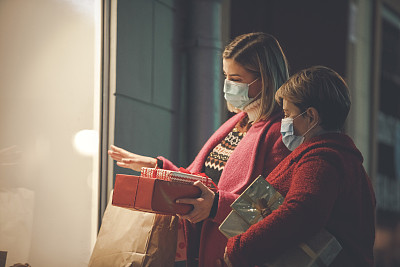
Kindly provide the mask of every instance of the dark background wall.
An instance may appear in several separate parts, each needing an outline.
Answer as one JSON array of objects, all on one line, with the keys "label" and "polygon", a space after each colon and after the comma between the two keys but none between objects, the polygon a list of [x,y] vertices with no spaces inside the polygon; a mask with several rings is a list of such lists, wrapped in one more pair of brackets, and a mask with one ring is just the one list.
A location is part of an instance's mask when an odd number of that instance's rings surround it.
[{"label": "dark background wall", "polygon": [[[221,0],[200,1],[196,0],[118,0],[117,9],[117,29],[115,111],[114,144],[134,153],[154,157],[161,155],[169,159],[179,167],[190,164],[202,146],[221,123],[221,54]],[[133,171],[121,168],[114,164],[114,173],[134,173]]]},{"label": "dark background wall", "polygon": [[346,49],[349,1],[345,0],[332,0],[324,1],[314,0],[300,1],[282,0],[278,1],[270,0],[254,0],[250,1],[242,0],[233,0],[231,3],[231,36],[234,37],[240,34],[255,31],[261,31],[272,34],[277,38],[284,50],[289,62],[290,68],[290,73],[294,73],[306,67],[314,65],[324,65],[332,68],[342,75],[344,75],[346,70]]}]

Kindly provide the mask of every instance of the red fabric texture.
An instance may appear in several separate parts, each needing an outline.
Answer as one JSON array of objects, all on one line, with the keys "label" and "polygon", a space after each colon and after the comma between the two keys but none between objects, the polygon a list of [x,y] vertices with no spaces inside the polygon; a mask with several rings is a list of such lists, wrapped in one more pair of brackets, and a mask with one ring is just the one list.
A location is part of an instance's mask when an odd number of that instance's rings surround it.
[{"label": "red fabric texture", "polygon": [[[217,259],[222,259],[223,257],[227,239],[218,229],[220,223],[224,220],[231,210],[230,204],[251,184],[251,182],[261,174],[265,177],[275,168],[280,161],[288,155],[290,151],[283,145],[280,132],[280,122],[283,115],[279,112],[274,114],[269,120],[256,122],[249,130],[240,142],[229,158],[222,173],[218,185],[219,191],[219,199],[217,212],[214,219],[207,219],[200,224],[194,225],[185,220],[185,228],[188,248],[187,252],[188,266],[192,266],[197,253],[199,251],[199,267],[204,266],[214,266]],[[220,143],[234,127],[238,122],[244,118],[246,114],[242,112],[232,117],[226,122],[213,134],[200,151],[193,162],[187,169],[191,172],[202,172],[207,157],[214,147]],[[172,162],[162,157],[157,157],[163,161],[163,169],[179,170]]]},{"label": "red fabric texture", "polygon": [[286,249],[310,237],[322,228],[326,229],[337,238],[343,249],[331,266],[373,266],[373,247],[375,235],[375,197],[371,183],[362,165],[363,159],[361,154],[347,134],[331,133],[315,137],[300,146],[296,149],[276,167],[266,179],[285,197],[284,203],[270,215],[258,223],[252,226],[244,233],[229,239],[227,246],[227,253],[234,266],[252,266],[259,265],[274,257]]},{"label": "red fabric texture", "polygon": [[177,249],[175,259],[175,261],[185,261],[186,259],[186,242],[185,238],[183,221],[180,218],[178,224],[177,244]]}]

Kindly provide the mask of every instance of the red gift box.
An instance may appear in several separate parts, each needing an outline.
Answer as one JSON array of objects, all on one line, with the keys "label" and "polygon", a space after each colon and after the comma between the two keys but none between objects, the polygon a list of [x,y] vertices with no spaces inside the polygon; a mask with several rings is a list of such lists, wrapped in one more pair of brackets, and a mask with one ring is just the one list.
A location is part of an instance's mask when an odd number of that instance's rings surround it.
[{"label": "red gift box", "polygon": [[197,187],[190,184],[151,178],[147,178],[131,175],[117,174],[116,177],[112,202],[113,205],[125,208],[168,215],[185,214],[189,213],[193,208],[193,206],[189,204],[178,204],[174,202],[178,199],[187,198],[196,198],[201,196],[201,190]]}]

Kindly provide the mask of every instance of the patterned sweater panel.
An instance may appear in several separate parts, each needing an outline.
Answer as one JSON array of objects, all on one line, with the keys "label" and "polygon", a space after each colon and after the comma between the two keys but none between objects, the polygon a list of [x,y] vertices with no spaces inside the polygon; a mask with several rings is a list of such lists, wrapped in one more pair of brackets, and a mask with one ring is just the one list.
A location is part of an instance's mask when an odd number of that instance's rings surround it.
[{"label": "patterned sweater panel", "polygon": [[223,170],[230,156],[243,138],[248,130],[252,126],[249,124],[247,124],[248,120],[246,117],[245,119],[239,122],[217,146],[215,146],[208,156],[205,162],[204,169],[204,173],[209,177],[217,184],[221,176]]}]

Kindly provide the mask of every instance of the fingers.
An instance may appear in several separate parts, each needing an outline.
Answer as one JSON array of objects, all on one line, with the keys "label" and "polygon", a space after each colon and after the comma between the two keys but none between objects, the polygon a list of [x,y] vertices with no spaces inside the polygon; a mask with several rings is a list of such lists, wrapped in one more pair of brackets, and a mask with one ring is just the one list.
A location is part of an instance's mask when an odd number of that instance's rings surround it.
[{"label": "fingers", "polygon": [[181,204],[189,204],[194,205],[198,203],[199,201],[199,199],[189,198],[185,198],[181,199],[178,199],[174,202]]},{"label": "fingers", "polygon": [[118,161],[117,160],[117,165],[124,168],[128,168],[132,169],[136,171],[141,171],[139,170],[141,169],[137,170],[139,168],[135,168],[138,166],[135,165],[137,161],[138,160],[130,159],[123,159],[125,158],[122,159]]},{"label": "fingers", "polygon": [[111,153],[115,155],[118,155],[122,157],[127,157],[131,156],[132,153],[129,152],[123,149],[113,145],[111,145],[110,148]]},{"label": "fingers", "polygon": [[111,145],[110,148],[111,150],[116,151],[121,151],[122,149],[114,145]]},{"label": "fingers", "polygon": [[209,216],[213,203],[215,197],[215,193],[213,192],[207,187],[199,181],[197,181],[193,184],[198,187],[199,187],[202,192],[201,197],[197,198],[184,198],[176,200],[176,203],[185,204],[190,204],[194,206],[194,209],[188,214],[183,216],[183,218],[188,220],[192,222],[192,223],[196,223],[205,219]]},{"label": "fingers", "polygon": [[122,156],[118,153],[115,152],[111,150],[108,150],[108,153],[109,155],[113,160],[120,161],[122,160]]},{"label": "fingers", "polygon": [[112,145],[111,144],[109,151],[108,149],[108,153],[114,160],[118,160],[118,161],[123,158],[122,154],[118,151],[117,152],[118,148]]},{"label": "fingers", "polygon": [[188,214],[186,215],[181,215],[181,218],[184,219],[188,220],[192,223],[197,223],[205,219],[206,218],[203,214],[194,212],[193,211]]},{"label": "fingers", "polygon": [[201,190],[202,194],[201,197],[208,200],[211,199],[213,200],[215,196],[215,193],[211,190],[205,185],[201,182],[199,181],[197,181],[192,184],[196,186]]},{"label": "fingers", "polygon": [[[113,145],[111,145],[109,150],[108,151],[109,156],[114,160],[119,161],[117,162],[122,162],[124,159],[132,157],[134,154],[131,153],[121,148],[117,147]],[[128,163],[130,162],[126,162],[124,163]],[[131,163],[133,163],[132,161]]]},{"label": "fingers", "polygon": [[228,250],[225,248],[224,259],[225,266],[229,267],[233,267],[233,264],[232,264],[226,251]]},{"label": "fingers", "polygon": [[117,165],[120,167],[125,168],[131,168],[130,165],[119,161],[117,161]]},{"label": "fingers", "polygon": [[196,186],[203,192],[203,193],[208,191],[208,187],[203,184],[202,182],[198,181],[197,181],[192,184]]},{"label": "fingers", "polygon": [[120,154],[124,156],[129,156],[127,155],[132,154],[126,150],[123,149],[113,145],[110,146],[110,147],[112,151],[116,151],[115,152]]},{"label": "fingers", "polygon": [[126,164],[134,164],[139,162],[139,160],[130,158],[122,158],[121,161],[122,162]]},{"label": "fingers", "polygon": [[204,201],[201,197],[197,199],[182,199],[176,200],[176,203],[185,204],[191,204],[195,207],[194,208],[191,212],[185,215],[180,215],[181,218],[184,219],[188,220],[193,223],[196,223],[201,221],[207,218],[209,214],[209,213],[208,209],[206,209],[200,204]]}]

